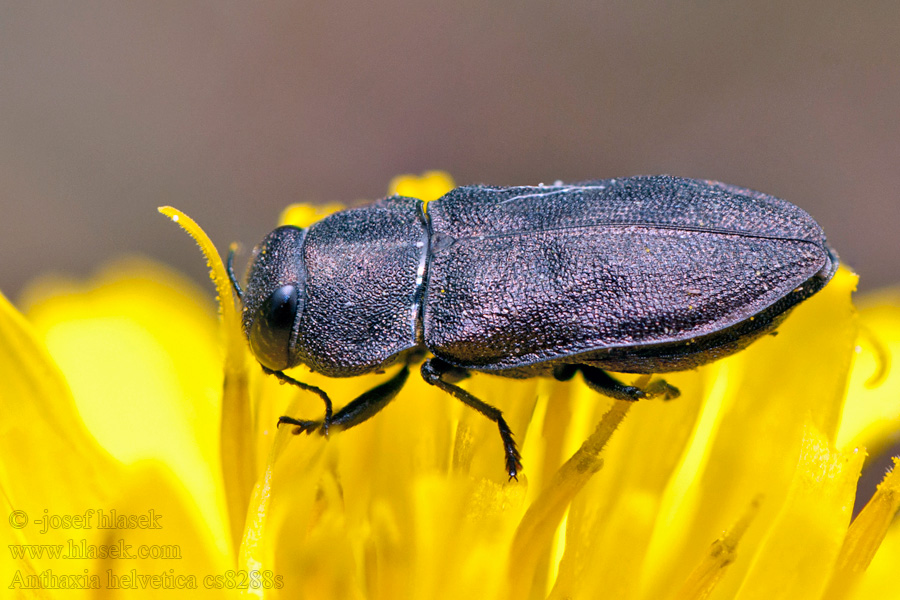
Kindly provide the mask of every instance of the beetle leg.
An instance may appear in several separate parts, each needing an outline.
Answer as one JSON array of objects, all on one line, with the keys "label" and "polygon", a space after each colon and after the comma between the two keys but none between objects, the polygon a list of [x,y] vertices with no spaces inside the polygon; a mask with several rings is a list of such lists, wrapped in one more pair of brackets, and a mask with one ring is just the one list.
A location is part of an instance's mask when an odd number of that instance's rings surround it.
[{"label": "beetle leg", "polygon": [[285,423],[296,426],[293,432],[296,435],[304,432],[309,434],[319,429],[322,425],[322,421],[306,420],[300,420],[285,416],[280,416],[277,425],[278,426]]},{"label": "beetle leg", "polygon": [[620,382],[601,369],[586,365],[578,365],[578,369],[582,372],[585,383],[593,390],[604,395],[620,400],[633,401],[654,397],[662,395],[666,400],[678,397],[680,393],[678,389],[661,380],[651,383],[645,390],[632,386],[628,386]]},{"label": "beetle leg", "polygon": [[438,358],[431,358],[423,363],[421,371],[424,380],[453,396],[468,406],[476,410],[497,424],[503,444],[506,460],[506,467],[510,480],[517,479],[517,474],[523,468],[520,460],[521,456],[517,448],[511,431],[504,419],[500,410],[482,401],[463,389],[442,379],[442,375],[459,370]]},{"label": "beetle leg", "polygon": [[[389,380],[367,391],[349,403],[332,416],[331,427],[339,431],[348,429],[361,423],[373,416],[385,407],[400,391],[408,378],[409,372],[408,366],[404,365],[402,369]],[[286,416],[279,417],[278,425],[285,423],[296,426],[294,434],[305,433],[309,434],[322,428],[324,421],[304,420],[299,420]]]},{"label": "beetle leg", "polygon": [[[281,371],[274,371],[262,366],[263,371],[278,378],[281,383],[287,383],[316,394],[322,399],[325,405],[325,415],[322,423],[323,435],[328,436],[330,425],[332,421],[332,414],[333,410],[331,400],[327,394],[320,388],[301,382],[285,374]],[[284,421],[300,426],[309,422],[305,421],[294,423],[291,421]]]},{"label": "beetle leg", "polygon": [[404,365],[400,371],[387,381],[367,391],[349,403],[334,415],[332,425],[336,426],[341,430],[348,429],[363,422],[382,410],[399,392],[405,384],[409,374],[408,365]]},{"label": "beetle leg", "polygon": [[645,394],[646,393],[648,398],[654,398],[662,395],[662,400],[669,400],[674,399],[680,396],[680,390],[674,386],[669,384],[664,380],[659,379],[650,382],[644,389]]},{"label": "beetle leg", "polygon": [[553,367],[552,375],[557,381],[564,382],[571,380],[578,371],[578,366],[571,364],[560,364]]},{"label": "beetle leg", "polygon": [[601,369],[585,365],[579,365],[579,369],[582,373],[584,381],[590,389],[602,394],[618,400],[634,401],[645,398],[648,395],[638,387],[628,386],[620,382]]}]

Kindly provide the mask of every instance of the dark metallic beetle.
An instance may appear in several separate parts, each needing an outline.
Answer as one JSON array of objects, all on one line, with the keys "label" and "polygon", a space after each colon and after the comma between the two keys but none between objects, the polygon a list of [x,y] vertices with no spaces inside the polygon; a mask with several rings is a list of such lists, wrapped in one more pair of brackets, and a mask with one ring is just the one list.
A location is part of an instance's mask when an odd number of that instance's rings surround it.
[{"label": "dark metallic beetle", "polygon": [[[654,395],[676,397],[679,391],[661,381],[645,390],[624,385],[605,372],[658,373],[690,369],[736,352],[777,327],[793,306],[819,291],[834,275],[839,261],[816,222],[799,207],[765,194],[716,182],[656,176],[593,181],[570,185],[507,187],[471,186],[457,188],[426,206],[418,199],[395,196],[369,206],[337,212],[306,228],[278,227],[258,246],[243,294],[228,264],[234,287],[243,302],[243,329],[263,370],[322,397],[326,407],[323,420],[279,419],[300,433],[354,427],[380,410],[398,393],[408,377],[408,365],[432,354],[421,366],[422,377],[497,423],[504,446],[507,472],[512,479],[521,468],[519,453],[500,411],[454,384],[470,370],[517,378],[548,375],[565,381],[579,371],[590,388],[615,398],[633,400]],[[281,371],[301,364],[332,378],[379,371],[397,362],[404,366],[392,379],[363,394],[335,414],[324,391],[292,379]]]}]

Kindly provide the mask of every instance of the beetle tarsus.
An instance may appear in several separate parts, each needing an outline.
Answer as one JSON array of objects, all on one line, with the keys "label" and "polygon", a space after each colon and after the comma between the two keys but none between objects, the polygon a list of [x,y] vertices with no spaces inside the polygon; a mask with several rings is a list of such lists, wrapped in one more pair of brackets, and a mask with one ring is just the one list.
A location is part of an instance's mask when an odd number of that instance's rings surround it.
[{"label": "beetle tarsus", "polygon": [[645,394],[647,398],[655,398],[659,397],[665,401],[674,399],[680,397],[680,390],[674,386],[661,379],[653,381],[644,389]]},{"label": "beetle tarsus", "polygon": [[601,369],[586,365],[579,365],[578,367],[581,372],[586,385],[591,389],[599,393],[619,400],[636,401],[644,398],[648,395],[640,388],[626,385],[620,382]]},{"label": "beetle tarsus", "polygon": [[593,390],[604,395],[620,400],[633,401],[662,397],[665,401],[680,396],[680,391],[663,380],[657,380],[653,382],[644,389],[623,384],[601,369],[586,365],[579,365],[578,368],[582,373],[585,383]]},{"label": "beetle tarsus", "polygon": [[506,461],[506,467],[509,477],[509,481],[514,480],[518,481],[517,474],[522,469],[521,456],[514,439],[511,431],[504,419],[498,415],[497,423],[504,446]]},{"label": "beetle tarsus", "polygon": [[468,406],[476,410],[497,424],[504,448],[506,467],[510,480],[514,479],[518,481],[517,476],[522,467],[521,458],[511,430],[503,418],[500,410],[486,403],[459,387],[442,379],[443,375],[449,373],[458,374],[459,369],[437,358],[432,358],[423,363],[421,371],[424,380],[458,399]]}]

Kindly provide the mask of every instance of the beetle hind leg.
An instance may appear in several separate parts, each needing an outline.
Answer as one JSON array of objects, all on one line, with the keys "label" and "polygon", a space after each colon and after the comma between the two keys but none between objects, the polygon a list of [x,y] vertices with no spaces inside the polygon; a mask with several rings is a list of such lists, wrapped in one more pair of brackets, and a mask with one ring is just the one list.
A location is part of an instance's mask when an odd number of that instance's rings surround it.
[{"label": "beetle hind leg", "polygon": [[677,398],[680,394],[679,390],[662,380],[656,380],[643,389],[623,384],[611,376],[605,371],[596,367],[585,365],[577,365],[577,369],[581,371],[584,380],[588,387],[597,392],[615,399],[630,401],[660,397],[666,400]]},{"label": "beetle hind leg", "polygon": [[517,479],[517,474],[522,468],[521,457],[509,427],[503,418],[500,410],[486,403],[459,387],[442,379],[446,375],[458,375],[458,369],[437,358],[432,358],[423,363],[421,371],[424,380],[451,395],[488,418],[497,424],[504,448],[506,468],[510,479]]}]

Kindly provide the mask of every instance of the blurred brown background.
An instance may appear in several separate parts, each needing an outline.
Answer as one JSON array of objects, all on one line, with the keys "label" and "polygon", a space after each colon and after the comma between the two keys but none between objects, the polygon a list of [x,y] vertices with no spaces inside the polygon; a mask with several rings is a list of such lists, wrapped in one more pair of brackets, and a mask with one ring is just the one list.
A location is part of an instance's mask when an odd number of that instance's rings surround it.
[{"label": "blurred brown background", "polygon": [[159,258],[202,281],[206,268],[192,241],[156,212],[157,205],[173,204],[197,219],[223,250],[232,239],[251,246],[273,227],[279,211],[290,202],[337,200],[351,203],[382,196],[392,175],[441,167],[462,183],[519,184],[658,173],[717,179],[773,193],[802,206],[817,218],[844,259],[861,273],[864,290],[900,281],[900,2],[555,2],[490,2],[467,0],[431,4],[413,0],[301,2],[15,2],[3,0],[0,13],[0,288],[12,298],[33,275],[54,270],[88,276],[105,258],[136,252]]}]

